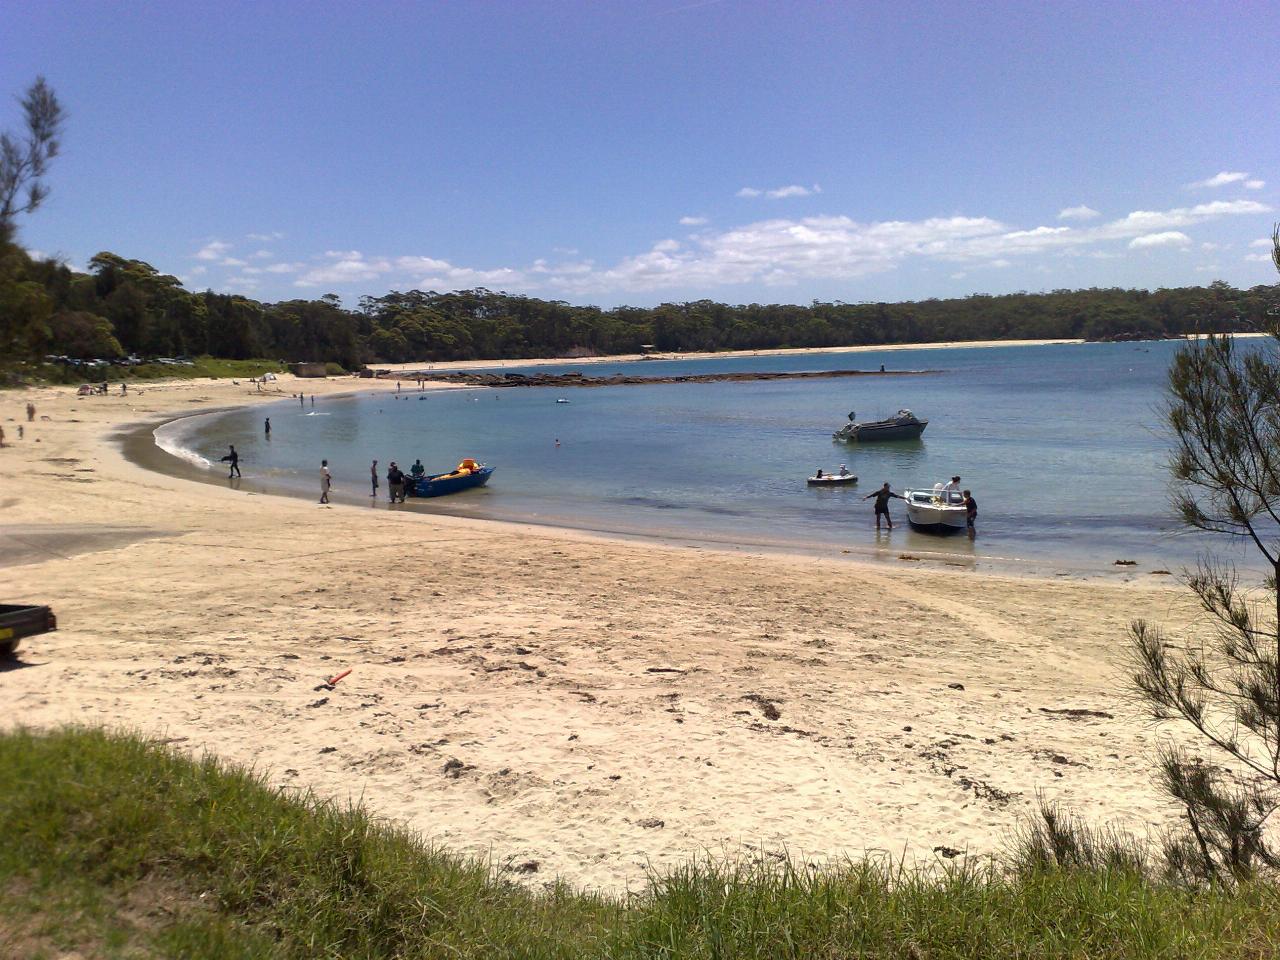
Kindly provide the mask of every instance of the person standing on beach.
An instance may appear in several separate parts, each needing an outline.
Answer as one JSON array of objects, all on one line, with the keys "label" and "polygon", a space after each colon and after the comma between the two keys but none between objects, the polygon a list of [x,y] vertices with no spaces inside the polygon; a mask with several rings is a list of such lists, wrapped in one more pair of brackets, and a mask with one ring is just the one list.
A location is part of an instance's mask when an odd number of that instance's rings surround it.
[{"label": "person standing on beach", "polygon": [[378,461],[374,459],[371,466],[371,497],[377,498],[378,493],[379,482],[378,471]]},{"label": "person standing on beach", "polygon": [[271,432],[271,428],[270,417],[265,418],[264,426],[265,436],[269,439]]},{"label": "person standing on beach", "polygon": [[305,395],[299,392],[298,397],[300,402],[300,406],[305,407]]},{"label": "person standing on beach", "polygon": [[315,397],[313,393],[310,398],[310,403],[313,408],[314,408],[315,402]]},{"label": "person standing on beach", "polygon": [[881,529],[881,517],[883,517],[890,531],[894,528],[889,511],[889,502],[891,498],[904,499],[903,497],[891,491],[889,482],[885,482],[880,490],[874,492],[864,497],[864,500],[874,497],[875,501],[874,508],[877,532]]},{"label": "person standing on beach", "polygon": [[229,479],[242,476],[238,464],[239,456],[233,444],[231,445],[229,454],[220,459],[223,462],[229,462]]},{"label": "person standing on beach", "polygon": [[398,501],[403,503],[405,498],[404,489],[404,475],[395,461],[392,461],[387,475],[389,486],[389,502],[394,504]]},{"label": "person standing on beach", "polygon": [[34,420],[36,412],[36,408],[34,404],[29,401],[26,406],[27,421],[31,422]]},{"label": "person standing on beach", "polygon": [[320,470],[321,492],[319,504],[329,504],[329,494],[332,481],[327,459],[322,461]]}]

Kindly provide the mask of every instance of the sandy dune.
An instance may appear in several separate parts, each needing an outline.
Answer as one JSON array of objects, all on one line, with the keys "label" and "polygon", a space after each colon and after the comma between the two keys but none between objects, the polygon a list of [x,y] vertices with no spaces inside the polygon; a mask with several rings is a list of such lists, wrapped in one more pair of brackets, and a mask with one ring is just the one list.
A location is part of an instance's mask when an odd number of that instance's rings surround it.
[{"label": "sandy dune", "polygon": [[[1148,782],[1154,735],[1119,695],[1118,655],[1128,620],[1140,616],[1185,626],[1194,617],[1184,592],[1147,574],[1128,584],[1001,577],[913,563],[865,564],[617,541],[537,528],[264,496],[163,476],[124,461],[109,436],[124,424],[205,407],[261,401],[246,385],[207,381],[137,387],[127,396],[76,398],[65,388],[0,395],[0,421],[10,441],[0,456],[0,576],[4,599],[52,603],[64,629],[25,644],[19,663],[0,672],[6,724],[84,722],[135,727],[266,770],[274,782],[363,801],[455,849],[484,854],[532,883],[556,877],[613,890],[642,883],[646,864],[664,869],[700,853],[787,848],[813,858],[878,849],[921,856],[993,850],[1041,791],[1092,816],[1117,818],[1140,831],[1173,815]],[[41,414],[18,442],[15,429],[29,398]],[[318,394],[352,388],[346,381],[305,385]],[[316,686],[348,668],[352,673],[327,691]]]}]

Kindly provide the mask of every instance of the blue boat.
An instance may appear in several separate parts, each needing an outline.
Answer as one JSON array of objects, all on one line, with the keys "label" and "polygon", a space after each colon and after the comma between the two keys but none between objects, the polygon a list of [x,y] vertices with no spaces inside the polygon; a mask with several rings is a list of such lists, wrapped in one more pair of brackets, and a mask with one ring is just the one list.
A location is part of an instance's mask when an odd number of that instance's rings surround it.
[{"label": "blue boat", "polygon": [[485,485],[494,471],[493,467],[487,466],[468,459],[459,464],[458,468],[449,473],[423,476],[415,480],[411,478],[407,478],[407,490],[409,494],[418,497],[432,497],[446,495]]}]

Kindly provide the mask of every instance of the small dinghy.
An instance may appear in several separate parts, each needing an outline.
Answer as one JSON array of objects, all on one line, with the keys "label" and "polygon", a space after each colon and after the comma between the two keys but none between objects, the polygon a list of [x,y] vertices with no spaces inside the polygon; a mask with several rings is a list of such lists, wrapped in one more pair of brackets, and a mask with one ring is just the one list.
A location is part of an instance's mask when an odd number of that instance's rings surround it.
[{"label": "small dinghy", "polygon": [[839,486],[856,484],[858,477],[850,473],[843,464],[839,472],[834,474],[826,473],[820,469],[816,475],[807,478],[807,485],[820,487],[829,486]]}]

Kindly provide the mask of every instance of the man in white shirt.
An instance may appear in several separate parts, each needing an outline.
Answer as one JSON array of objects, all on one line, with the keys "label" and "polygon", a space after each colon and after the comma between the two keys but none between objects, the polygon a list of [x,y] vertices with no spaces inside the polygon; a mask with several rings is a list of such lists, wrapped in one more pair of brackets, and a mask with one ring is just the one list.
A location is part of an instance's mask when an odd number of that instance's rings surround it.
[{"label": "man in white shirt", "polygon": [[327,460],[322,460],[320,471],[321,489],[320,504],[329,504],[329,493],[331,485],[331,475],[328,466]]}]

